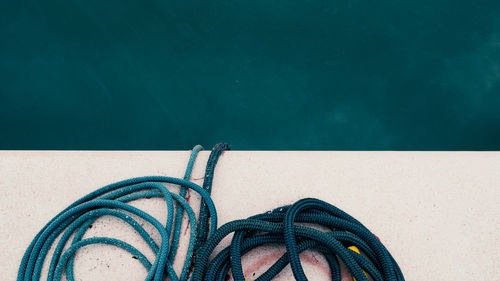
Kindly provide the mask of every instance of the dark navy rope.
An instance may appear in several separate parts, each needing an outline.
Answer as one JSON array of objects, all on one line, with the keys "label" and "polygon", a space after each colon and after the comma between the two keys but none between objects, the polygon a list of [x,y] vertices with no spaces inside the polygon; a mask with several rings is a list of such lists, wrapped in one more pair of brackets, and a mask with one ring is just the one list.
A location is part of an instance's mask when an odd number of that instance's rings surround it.
[{"label": "dark navy rope", "polygon": [[[241,256],[254,248],[267,244],[284,244],[288,251],[264,273],[255,280],[271,280],[289,263],[296,280],[302,281],[307,280],[300,262],[299,254],[308,248],[317,251],[324,255],[331,270],[332,281],[341,281],[339,259],[343,262],[356,280],[361,281],[368,281],[366,274],[370,275],[374,281],[404,281],[403,275],[398,265],[379,239],[354,218],[332,205],[317,199],[309,198],[300,200],[291,206],[287,206],[242,220],[232,221],[220,227],[199,250],[196,258],[192,281],[213,280],[219,281],[226,280],[227,272],[231,270],[235,281],[245,281],[241,263]],[[220,241],[234,231],[231,244],[210,261],[209,258]],[[330,230],[326,232],[296,224],[298,222],[324,226]],[[347,247],[356,246],[363,254],[359,254]]]},{"label": "dark navy rope", "polygon": [[[225,150],[230,150],[230,146],[226,143],[219,143],[214,146],[207,162],[204,180],[203,184],[203,188],[210,194],[211,192],[215,168],[219,158]],[[196,239],[195,251],[206,241],[207,235],[206,230],[208,226],[208,216],[209,218],[208,210],[206,204],[202,201],[200,208],[198,223],[199,230],[197,240]]]}]

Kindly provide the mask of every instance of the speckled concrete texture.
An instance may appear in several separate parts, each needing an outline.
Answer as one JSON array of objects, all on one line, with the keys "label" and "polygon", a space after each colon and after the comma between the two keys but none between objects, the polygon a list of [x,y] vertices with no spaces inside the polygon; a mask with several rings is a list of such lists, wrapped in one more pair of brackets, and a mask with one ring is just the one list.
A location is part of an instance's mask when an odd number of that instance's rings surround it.
[{"label": "speckled concrete texture", "polygon": [[[234,219],[243,218],[307,197],[316,197],[329,202],[356,217],[381,239],[401,266],[407,280],[497,280],[500,272],[500,152],[290,152],[230,151],[224,153],[217,167],[213,187],[213,197],[219,216],[219,225]],[[189,155],[188,151],[130,151],[126,152],[90,151],[0,151],[0,276],[7,281],[15,280],[20,259],[29,243],[44,224],[73,201],[104,185],[131,177],[151,175],[164,175],[182,177]],[[106,246],[88,246],[76,254],[75,273],[78,281],[143,280],[146,275],[145,269],[125,251]],[[95,223],[87,235],[104,235],[119,238],[134,245],[152,259],[153,254],[131,228],[105,216]],[[245,274],[251,280],[265,270],[284,249],[275,247],[266,247],[244,256]],[[306,273],[313,280],[328,280],[328,270],[321,255],[309,252],[302,255]],[[132,203],[160,219],[166,217],[166,209],[160,199],[144,199]],[[200,153],[191,180],[201,185],[209,151]],[[291,270],[287,267],[278,280],[292,280]],[[192,193],[190,201],[198,210],[199,198]],[[184,253],[187,237],[182,238],[180,253]],[[154,237],[156,232],[148,228]]]}]

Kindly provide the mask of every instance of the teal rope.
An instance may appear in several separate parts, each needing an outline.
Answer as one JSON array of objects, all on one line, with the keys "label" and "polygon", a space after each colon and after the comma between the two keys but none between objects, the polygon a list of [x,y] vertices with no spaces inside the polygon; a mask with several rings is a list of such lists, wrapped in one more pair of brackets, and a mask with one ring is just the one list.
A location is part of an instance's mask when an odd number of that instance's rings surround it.
[{"label": "teal rope", "polygon": [[[189,212],[190,211],[186,209],[182,205],[177,205],[176,212],[174,229],[172,241],[172,250],[170,251],[169,258],[170,260],[174,260],[176,255],[181,231],[182,221],[183,215],[185,210]],[[191,176],[191,174],[196,157],[199,154],[197,153],[203,149],[202,145],[198,145],[193,148],[186,170],[184,177],[184,180],[189,181]],[[183,198],[187,195],[187,188],[180,186],[179,196]],[[195,238],[198,234],[192,235],[191,233],[191,237]],[[193,249],[190,249],[190,254],[192,254]],[[189,218],[190,223],[192,218]]]},{"label": "teal rope", "polygon": [[[132,254],[149,271],[145,280],[163,281],[167,277],[174,281],[187,280],[199,230],[194,212],[184,197],[189,188],[199,193],[208,211],[209,222],[211,227],[203,229],[206,236],[211,237],[215,231],[217,224],[217,216],[215,207],[207,189],[189,181],[190,176],[197,154],[203,147],[197,145],[192,152],[185,173],[184,179],[159,176],[142,177],[125,180],[105,186],[81,198],[65,209],[45,225],[29,245],[23,257],[19,267],[17,281],[40,280],[42,268],[50,249],[57,237],[61,236],[52,256],[47,277],[47,281],[59,281],[65,270],[68,281],[75,281],[73,266],[74,262],[74,254],[82,247],[95,244],[107,244],[122,248]],[[96,219],[106,215],[115,217],[130,225],[145,241],[156,255],[155,261],[151,262],[133,246],[119,240],[105,237],[95,237],[83,239],[84,234]],[[148,214],[126,203],[134,200],[152,197],[159,197],[165,200],[167,207],[167,219],[163,224]],[[190,226],[190,238],[186,256],[180,276],[176,274],[172,266],[178,246],[183,213],[186,212]],[[125,212],[135,215],[145,220],[156,228],[161,237],[161,244],[157,244],[138,222]],[[181,186],[179,194],[171,193],[163,184],[164,182]],[[73,233],[74,236],[69,248],[63,251]],[[207,171],[213,171],[215,167],[207,167]],[[173,241],[169,244],[171,232]],[[215,165],[216,161],[206,164]]]}]

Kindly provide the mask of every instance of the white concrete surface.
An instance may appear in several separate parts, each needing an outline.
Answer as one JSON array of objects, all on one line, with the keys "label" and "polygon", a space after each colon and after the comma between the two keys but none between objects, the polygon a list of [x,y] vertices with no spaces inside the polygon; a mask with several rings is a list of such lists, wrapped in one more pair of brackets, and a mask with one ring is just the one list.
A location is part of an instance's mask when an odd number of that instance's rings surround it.
[{"label": "white concrete surface", "polygon": [[[213,188],[213,198],[219,214],[219,224],[265,211],[307,197],[316,197],[332,203],[357,218],[376,234],[389,249],[401,266],[407,280],[500,280],[500,152],[261,152],[231,151],[224,153],[217,168]],[[95,152],[91,151],[0,151],[0,276],[7,281],[15,280],[20,260],[26,248],[37,232],[57,213],[77,199],[103,185],[136,176],[155,175],[182,176],[189,155],[188,151]],[[147,271],[126,252],[109,247],[91,246],[78,252],[76,260],[76,280],[143,280]],[[111,219],[103,218],[94,226],[88,235],[104,233],[109,236],[121,238],[137,246],[137,238],[129,228]],[[251,281],[254,271],[258,276],[281,250],[271,247],[245,256],[245,271]],[[309,253],[303,256],[307,274],[311,280],[328,280],[321,257]],[[139,201],[134,204],[160,218],[165,217],[165,209],[160,200],[153,199]],[[201,184],[208,151],[200,154],[193,173],[193,181]],[[289,269],[279,276],[281,280],[293,279]],[[146,249],[140,242],[137,248]]]}]

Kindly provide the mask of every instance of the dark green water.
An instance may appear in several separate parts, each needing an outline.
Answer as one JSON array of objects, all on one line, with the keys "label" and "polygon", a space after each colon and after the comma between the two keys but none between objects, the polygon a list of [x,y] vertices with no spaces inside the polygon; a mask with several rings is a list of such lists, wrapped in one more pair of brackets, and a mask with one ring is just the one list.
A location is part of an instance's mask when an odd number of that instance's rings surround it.
[{"label": "dark green water", "polygon": [[500,1],[421,0],[417,1],[321,1],[265,0],[251,1],[67,0],[0,1],[0,149],[186,149],[199,142],[209,147],[219,141],[231,142],[235,149],[475,150],[500,150]]}]

